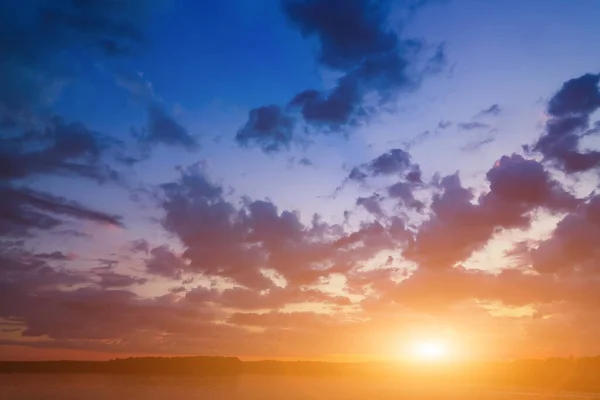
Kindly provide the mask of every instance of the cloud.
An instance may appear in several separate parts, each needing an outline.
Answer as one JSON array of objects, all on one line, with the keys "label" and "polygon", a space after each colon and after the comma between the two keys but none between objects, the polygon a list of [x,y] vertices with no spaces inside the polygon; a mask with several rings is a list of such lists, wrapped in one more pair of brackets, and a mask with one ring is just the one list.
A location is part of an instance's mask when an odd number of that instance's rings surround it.
[{"label": "cloud", "polygon": [[[132,73],[116,72],[115,77],[116,84],[127,91],[135,102],[145,107],[147,114],[147,121],[140,129],[131,128],[131,134],[137,141],[142,153],[138,158],[130,157],[129,162],[134,163],[150,157],[152,149],[158,145],[182,148],[191,152],[198,150],[200,146],[197,136],[192,134],[180,123],[176,119],[164,104],[164,100],[156,93],[153,84],[145,78],[143,73]],[[175,112],[181,108],[181,106],[175,105]]]},{"label": "cloud", "polygon": [[366,167],[372,176],[386,175],[390,175],[404,172],[407,168],[411,167],[411,160],[410,156],[407,152],[400,149],[394,149],[381,155],[370,162]]},{"label": "cloud", "polygon": [[245,146],[256,144],[266,153],[270,153],[279,151],[289,147],[291,143],[295,123],[293,119],[285,114],[283,110],[278,106],[274,105],[270,105],[251,110],[249,114],[249,118],[244,127],[239,130],[236,136],[237,142]]},{"label": "cloud", "polygon": [[[35,243],[19,239],[42,231],[63,232],[71,218],[123,227],[122,217],[93,209],[66,199],[17,185],[18,180],[48,173],[108,180],[103,160],[119,144],[81,125],[55,120],[45,128],[3,138],[0,171],[5,181],[0,188],[0,319],[20,328],[21,340],[0,340],[0,344],[25,344],[36,347],[84,348],[103,351],[188,353],[192,351],[273,355],[279,347],[307,353],[352,351],[358,344],[381,346],[385,340],[371,340],[387,332],[396,341],[398,330],[426,321],[442,325],[456,320],[476,332],[480,318],[499,326],[517,325],[521,329],[548,329],[545,321],[566,315],[589,318],[599,304],[600,198],[596,193],[579,200],[551,175],[547,164],[518,154],[502,156],[485,175],[488,187],[479,192],[463,184],[458,173],[428,182],[407,151],[394,148],[352,169],[345,181],[360,182],[362,190],[379,181],[386,181],[377,191],[361,195],[354,202],[370,214],[365,222],[336,224],[323,221],[318,214],[306,219],[298,211],[282,209],[269,199],[236,198],[235,193],[209,177],[199,164],[179,169],[176,180],[159,186],[156,194],[162,214],[159,222],[174,243],[156,245],[142,239],[127,243],[124,249],[130,261],[141,261],[140,277],[129,271],[117,252],[102,258],[82,258],[64,250],[26,250]],[[377,83],[370,81],[383,74],[380,63],[368,75],[362,70],[386,48],[388,28],[380,28],[379,4],[372,9],[376,16],[353,14],[367,2],[349,2],[348,14],[330,20],[330,4],[296,0],[295,20],[302,33],[319,40],[319,59],[323,66],[341,71],[342,77],[332,92],[310,91],[299,94],[289,107],[268,106],[252,115],[240,141],[260,146],[267,152],[283,150],[295,140],[291,132],[299,121],[290,109],[300,110],[304,123],[324,124],[361,118],[365,88],[385,97],[389,92],[382,86],[390,76]],[[590,114],[597,109],[593,77],[567,82],[549,103],[550,120],[536,147],[544,157],[567,172],[582,171],[582,154],[578,149],[578,137],[593,133],[589,125]],[[528,231],[540,211],[562,218],[548,238],[519,242],[504,260],[515,264],[494,272],[464,267],[466,261],[501,232],[513,229]],[[163,143],[189,147],[186,130],[161,109],[157,109],[157,133],[146,132],[148,143]],[[490,308],[498,303],[503,307],[529,307],[532,313],[517,320],[496,318]],[[170,289],[157,289],[148,282],[158,277],[182,281]],[[306,308],[315,303],[328,312],[290,312],[291,306]],[[3,118],[3,129],[14,129],[12,120]],[[106,52],[119,53],[119,46],[107,45]],[[86,261],[96,262],[101,266],[85,270]],[[392,55],[400,40],[393,34]],[[343,33],[342,23],[357,30],[350,32]],[[290,132],[278,131],[288,120]],[[483,114],[496,115],[494,105]]]},{"label": "cloud", "polygon": [[37,337],[45,335],[53,339],[82,339],[86,340],[101,339],[107,340],[121,338],[129,343],[128,339],[143,341],[145,331],[160,335],[168,332],[183,335],[187,333],[202,332],[203,327],[210,328],[210,314],[174,303],[167,298],[145,300],[126,290],[82,288],[71,291],[46,291],[37,293],[38,307],[33,307],[31,303],[34,299],[26,295],[21,304],[15,304],[24,308],[16,315],[20,315],[27,327],[21,334],[26,337]]},{"label": "cloud", "polygon": [[315,329],[316,326],[325,325],[333,325],[338,322],[334,316],[326,314],[318,314],[311,312],[271,312],[269,313],[235,313],[230,316],[228,322],[236,325],[245,326],[262,327],[292,328],[301,331],[307,329]]},{"label": "cloud", "polygon": [[443,178],[440,183],[441,193],[434,195],[429,219],[421,224],[416,234],[414,243],[405,252],[406,257],[416,262],[423,268],[451,268],[457,263],[465,260],[475,251],[481,249],[498,229],[523,228],[530,227],[532,211],[539,208],[552,212],[564,212],[574,209],[579,201],[563,189],[557,181],[553,180],[541,164],[536,161],[526,159],[514,153],[512,156],[504,156],[485,174],[490,186],[489,191],[476,199],[472,191],[463,187],[457,173]]},{"label": "cloud", "polygon": [[[45,335],[56,340],[80,340],[111,339],[126,342],[130,339],[144,341],[144,332],[152,331],[155,336],[168,332],[181,334],[197,332],[217,315],[209,310],[198,307],[192,308],[187,304],[168,297],[144,299],[122,288],[135,284],[142,284],[145,279],[123,275],[103,266],[84,273],[55,268],[20,248],[3,246],[0,255],[0,318],[20,325],[24,328],[21,336],[26,337],[37,337]],[[89,347],[94,345],[89,342],[84,345]]]},{"label": "cloud", "polygon": [[503,110],[501,106],[497,104],[494,104],[489,107],[480,111],[481,112],[477,113],[477,117],[493,116],[497,116],[501,114]]},{"label": "cloud", "polygon": [[60,217],[66,217],[89,221],[121,227],[123,226],[121,217],[90,209],[78,203],[27,188],[4,184],[0,186],[0,196],[3,200],[0,209],[0,235],[17,236],[28,236],[32,230],[47,230],[55,228],[65,223]]},{"label": "cloud", "polygon": [[555,117],[564,117],[573,114],[582,114],[589,115],[600,107],[600,90],[599,86],[600,80],[600,74],[585,74],[585,75],[566,81],[558,92],[553,96],[548,105],[548,113]]},{"label": "cloud", "polygon": [[162,204],[165,214],[162,224],[165,229],[178,237],[186,248],[183,256],[191,261],[190,267],[200,272],[224,276],[253,287],[269,287],[270,281],[259,272],[258,265],[262,264],[262,255],[260,249],[245,244],[246,230],[243,225],[243,215],[230,203],[224,199],[223,189],[208,179],[197,165],[182,171],[179,181],[163,185],[164,197]]},{"label": "cloud", "polygon": [[376,194],[368,197],[359,197],[356,201],[356,206],[361,206],[368,212],[374,216],[380,218],[384,217],[385,214],[380,204],[381,200],[382,200],[380,196]]},{"label": "cloud", "polygon": [[141,285],[145,284],[149,280],[145,278],[128,275],[123,274],[116,272],[109,267],[100,267],[94,269],[95,275],[100,279],[99,286],[106,289],[111,288],[124,288],[129,287],[135,285]]},{"label": "cloud", "polygon": [[419,183],[419,181],[412,181],[408,180],[407,182],[400,181],[393,184],[387,188],[387,192],[389,197],[395,200],[400,202],[400,205],[409,209],[414,209],[418,211],[422,211],[425,205],[420,201],[415,199],[413,192],[416,186],[414,185]]},{"label": "cloud", "polygon": [[64,261],[68,261],[72,260],[76,258],[76,255],[72,253],[66,254],[60,251],[55,251],[51,253],[39,253],[35,254],[35,257],[47,260]]},{"label": "cloud", "polygon": [[[80,348],[99,351],[157,352],[186,353],[190,347],[205,348],[215,346],[240,350],[248,345],[233,347],[235,341],[248,339],[255,344],[257,339],[247,330],[234,324],[237,317],[227,316],[231,323],[226,325],[217,322],[226,316],[214,304],[251,311],[266,307],[278,308],[290,303],[308,301],[345,305],[349,304],[348,299],[335,297],[316,290],[302,290],[296,287],[272,288],[266,295],[256,291],[237,288],[220,291],[198,287],[182,297],[173,293],[152,298],[142,298],[123,288],[136,284],[142,284],[144,279],[124,275],[104,267],[93,269],[91,274],[71,272],[54,268],[18,248],[5,246],[0,256],[0,319],[20,326],[22,337],[39,338],[46,335],[49,339],[32,342],[15,342],[22,345],[47,346],[63,348]],[[96,281],[97,286],[80,287]],[[61,290],[64,285],[71,286],[71,290]],[[230,343],[222,338],[232,338]]]},{"label": "cloud", "polygon": [[81,123],[68,123],[59,117],[54,117],[44,129],[30,129],[15,135],[5,134],[0,140],[0,177],[4,179],[22,179],[33,175],[50,174],[56,174],[88,178],[96,180],[100,182],[115,181],[119,179],[118,173],[104,161],[104,156],[120,146],[120,142],[107,136],[90,130]]},{"label": "cloud", "polygon": [[596,168],[600,165],[600,152],[594,150],[582,151],[579,147],[580,138],[588,132],[590,115],[600,107],[600,91],[599,86],[600,74],[587,74],[565,82],[559,91],[555,93],[548,103],[548,113],[550,117],[546,125],[546,130],[532,147],[533,151],[538,151],[543,155],[545,160],[549,161],[568,174],[583,172]]},{"label": "cloud", "polygon": [[318,303],[322,305],[329,305],[346,306],[351,304],[350,300],[344,296],[339,296],[328,294],[316,289],[303,289],[295,285],[288,285],[285,287],[274,287],[262,292],[239,287],[219,291],[215,289],[199,286],[187,292],[185,296],[185,300],[194,304],[204,304],[213,303],[226,307],[245,311],[271,309],[277,310],[283,308],[287,305],[302,303]]},{"label": "cloud", "polygon": [[600,251],[600,196],[594,196],[587,202],[581,205],[575,210],[564,217],[557,225],[551,237],[541,242],[531,253],[532,265],[535,270],[541,273],[567,273],[580,272],[589,275],[600,271],[600,263],[597,256]]},{"label": "cloud", "polygon": [[[316,214],[310,224],[301,223],[298,213],[290,211],[281,211],[270,201],[246,199],[240,206],[226,200],[222,188],[209,180],[198,166],[183,170],[178,181],[163,185],[164,195],[162,206],[165,211],[163,226],[178,238],[185,247],[182,257],[189,261],[189,270],[207,275],[226,278],[248,288],[257,289],[269,289],[275,284],[262,273],[261,269],[273,270],[282,276],[289,285],[308,285],[317,283],[320,278],[352,267],[357,260],[373,255],[385,245],[396,247],[396,241],[401,241],[398,223],[394,218],[377,223],[381,231],[372,236],[356,232],[346,233],[341,226],[326,224]],[[350,248],[341,248],[342,243],[354,243]]]},{"label": "cloud", "polygon": [[488,128],[491,126],[485,123],[483,123],[474,121],[472,122],[458,123],[457,125],[460,129],[468,131],[477,130]]},{"label": "cloud", "polygon": [[539,275],[527,273],[521,270],[505,269],[495,273],[481,270],[472,270],[459,266],[454,268],[442,270],[419,269],[402,282],[386,286],[381,298],[383,303],[392,301],[420,312],[437,315],[451,313],[453,308],[472,305],[474,299],[484,304],[497,302],[507,307],[521,307],[530,305],[551,304],[558,302],[570,303],[569,309],[579,309],[583,306],[594,306],[600,299],[594,288],[598,283],[597,277],[574,276],[558,279],[550,275]]},{"label": "cloud", "polygon": [[72,229],[66,229],[64,230],[56,231],[57,234],[74,237],[81,238],[89,238],[91,235]]},{"label": "cloud", "polygon": [[409,153],[401,149],[392,149],[372,160],[357,167],[353,168],[348,177],[349,180],[361,182],[371,177],[388,176],[398,176],[410,170],[409,174],[419,169],[418,165],[414,164]]},{"label": "cloud", "polygon": [[180,146],[187,150],[192,151],[197,150],[199,145],[196,139],[188,133],[188,131],[174,119],[160,104],[153,102],[148,107],[148,123],[142,134],[138,135],[141,143],[145,146],[158,144],[160,143],[172,146]]},{"label": "cloud", "polygon": [[[516,215],[525,213],[533,207],[543,207],[548,211],[560,212],[572,210],[578,204],[578,200],[571,194],[565,191],[559,182],[551,178],[549,172],[537,161],[525,158],[517,154],[509,156],[504,156],[487,172],[486,177],[490,184],[490,192],[482,198],[482,204],[490,207],[503,200],[504,207],[510,204],[515,207],[511,214]],[[504,213],[498,213],[502,216],[509,216]]]},{"label": "cloud", "polygon": [[139,239],[131,242],[131,251],[136,252],[142,252],[147,254],[150,250],[150,244],[144,239]]},{"label": "cloud", "polygon": [[366,58],[387,53],[396,49],[398,38],[391,30],[385,26],[385,21],[390,11],[391,4],[386,1],[376,3],[364,1],[354,1],[347,4],[347,12],[340,12],[340,2],[334,1],[292,1],[282,1],[284,13],[304,36],[318,36],[320,46],[319,61],[323,64],[335,69],[346,70],[352,69]]},{"label": "cloud", "polygon": [[[412,162],[412,157],[407,151],[400,149],[391,149],[370,161],[353,168],[346,179],[336,190],[334,195],[340,192],[348,182],[357,182],[365,186],[367,181],[373,178],[383,177],[388,178],[393,178],[397,181],[385,189],[389,198],[393,199],[401,206],[420,211],[424,205],[421,201],[416,201],[413,194],[414,190],[422,186],[422,174],[419,165]],[[357,198],[356,205],[364,207],[368,212],[380,218],[385,215],[381,203],[385,200],[384,196],[376,194],[366,197]]]},{"label": "cloud", "polygon": [[164,245],[156,247],[149,251],[150,256],[145,262],[146,272],[153,275],[157,275],[178,280],[181,279],[182,274],[189,269],[188,265],[168,247]]},{"label": "cloud", "polygon": [[3,182],[0,189],[4,201],[0,211],[0,235],[20,236],[31,234],[33,230],[48,230],[62,225],[64,217],[88,220],[120,226],[122,218],[93,210],[80,204],[45,193],[17,185],[25,180],[51,175],[90,179],[100,183],[113,182],[123,183],[121,176],[113,165],[125,162],[124,143],[112,137],[92,130],[81,122],[70,122],[53,111],[53,106],[64,86],[79,79],[77,71],[99,65],[110,65],[118,57],[135,53],[146,40],[137,26],[142,10],[135,1],[118,1],[114,2],[57,0],[53,2],[34,0],[25,5],[10,0],[0,5],[0,34],[13,39],[0,43],[0,52],[3,56],[0,62],[0,178]]},{"label": "cloud", "polygon": [[301,165],[309,167],[310,166],[314,166],[313,162],[308,158],[304,157],[297,162]]},{"label": "cloud", "polygon": [[18,243],[2,242],[0,246],[0,286],[4,289],[0,291],[1,304],[8,308],[12,298],[16,303],[25,296],[40,290],[55,288],[62,286],[69,287],[78,284],[89,282],[89,278],[85,274],[74,272],[61,268],[57,268],[50,266],[49,262],[54,261],[38,257],[33,253],[24,249],[22,244]]},{"label": "cloud", "polygon": [[307,39],[316,39],[319,45],[318,62],[323,67],[341,74],[334,87],[327,90],[307,89],[295,95],[284,108],[276,105],[260,107],[250,111],[249,120],[237,134],[236,139],[242,145],[255,144],[268,153],[287,149],[296,137],[294,128],[298,119],[310,128],[329,133],[340,132],[345,128],[359,125],[375,113],[378,106],[369,105],[365,98],[374,93],[378,98],[379,106],[392,101],[399,92],[417,87],[422,76],[433,73],[446,63],[444,49],[441,45],[420,72],[413,72],[416,61],[425,51],[425,43],[412,39],[401,39],[388,23],[392,9],[391,1],[353,0],[348,1],[332,0],[323,1],[307,0],[281,0],[283,13],[294,27]]}]

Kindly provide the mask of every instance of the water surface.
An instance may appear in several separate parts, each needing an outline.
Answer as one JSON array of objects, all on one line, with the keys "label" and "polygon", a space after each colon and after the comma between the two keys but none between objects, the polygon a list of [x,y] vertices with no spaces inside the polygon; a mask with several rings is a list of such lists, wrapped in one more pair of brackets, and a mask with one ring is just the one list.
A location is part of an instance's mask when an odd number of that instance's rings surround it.
[{"label": "water surface", "polygon": [[484,400],[555,399],[565,400],[574,399],[600,399],[600,394],[541,392],[517,390],[496,390],[480,388],[454,387],[441,387],[434,382],[426,384],[414,385],[398,382],[390,378],[366,379],[335,377],[322,377],[258,376],[248,375],[224,378],[215,378],[172,376],[96,375],[89,374],[71,375],[35,374],[0,374],[0,400],[73,400],[77,399],[94,400],[106,399],[117,400],[175,400],[198,399],[259,400],[267,399],[298,400],[326,400],[405,399],[409,400],[448,399]]}]

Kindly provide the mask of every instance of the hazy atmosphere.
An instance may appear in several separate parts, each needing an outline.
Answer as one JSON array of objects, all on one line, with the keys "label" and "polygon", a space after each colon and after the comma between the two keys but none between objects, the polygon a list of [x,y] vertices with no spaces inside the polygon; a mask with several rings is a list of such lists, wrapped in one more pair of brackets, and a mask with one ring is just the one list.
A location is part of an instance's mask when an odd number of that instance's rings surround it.
[{"label": "hazy atmosphere", "polygon": [[254,359],[353,361],[383,359],[499,360],[600,355],[600,50],[600,5],[597,0],[405,0],[294,0],[166,1],[2,0],[0,4],[0,293],[0,360],[105,359],[134,356],[218,355]]}]

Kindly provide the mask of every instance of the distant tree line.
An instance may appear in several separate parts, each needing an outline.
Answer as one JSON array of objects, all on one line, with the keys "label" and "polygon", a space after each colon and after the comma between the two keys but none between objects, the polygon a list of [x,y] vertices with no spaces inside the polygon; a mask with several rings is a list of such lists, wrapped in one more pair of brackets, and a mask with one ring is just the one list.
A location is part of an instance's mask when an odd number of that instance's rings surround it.
[{"label": "distant tree line", "polygon": [[300,361],[243,361],[234,357],[141,357],[102,361],[41,361],[19,362],[10,361],[0,362],[0,373],[70,373],[127,374],[163,374],[213,376],[235,376],[243,374],[335,376],[354,376],[367,378],[393,376],[400,382],[413,383],[423,383],[434,382],[438,384],[473,385],[524,387],[537,387],[555,391],[570,390],[600,391],[600,357],[580,358],[564,358],[514,361],[506,362],[437,363],[419,364],[371,362],[359,363],[343,363]]}]

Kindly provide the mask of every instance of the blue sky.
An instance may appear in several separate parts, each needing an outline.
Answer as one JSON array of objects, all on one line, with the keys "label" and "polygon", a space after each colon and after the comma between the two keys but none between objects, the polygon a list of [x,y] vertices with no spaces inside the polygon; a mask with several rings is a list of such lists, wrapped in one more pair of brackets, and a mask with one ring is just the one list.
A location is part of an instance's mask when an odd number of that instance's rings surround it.
[{"label": "blue sky", "polygon": [[[450,66],[446,71],[425,81],[419,90],[399,97],[399,112],[379,116],[372,125],[352,134],[349,139],[314,137],[317,145],[266,158],[256,150],[238,149],[233,139],[249,110],[260,105],[281,103],[305,87],[322,87],[329,84],[327,74],[315,62],[316,42],[302,38],[285,20],[276,1],[244,2],[205,5],[202,1],[191,5],[184,1],[173,1],[157,9],[145,23],[151,28],[148,49],[130,64],[130,73],[140,73],[170,110],[178,115],[191,134],[200,135],[203,151],[191,154],[176,150],[154,158],[148,164],[153,176],[172,176],[174,166],[205,159],[232,187],[243,186],[242,193],[254,196],[276,196],[285,189],[289,174],[317,188],[314,174],[304,171],[275,172],[287,168],[289,157],[319,159],[321,172],[330,177],[322,190],[333,188],[344,174],[340,166],[360,163],[386,150],[390,142],[402,143],[436,127],[441,120],[469,121],[477,112],[494,104],[503,104],[506,112],[494,126],[500,130],[495,143],[474,155],[459,151],[473,136],[453,133],[434,141],[426,141],[414,150],[415,157],[428,160],[422,165],[432,173],[467,168],[473,173],[484,172],[495,158],[535,138],[540,133],[535,125],[543,112],[542,100],[552,94],[558,82],[585,72],[600,64],[600,56],[590,51],[600,33],[592,1],[581,1],[581,7],[569,7],[562,1],[537,2],[461,1],[430,5],[417,14],[406,29],[409,34],[434,44],[445,43]],[[57,106],[67,114],[118,137],[128,136],[130,127],[139,127],[144,121],[144,109],[127,91],[114,84],[111,72],[83,77],[82,87],[71,88],[77,95],[66,92]],[[263,179],[278,184],[258,185],[251,183]],[[285,206],[300,208],[305,199]]]},{"label": "blue sky", "polygon": [[[281,275],[289,290],[310,291],[329,283],[335,295],[350,299],[352,304],[340,305],[330,298],[314,301],[288,292],[283,305],[240,311],[239,304],[212,299],[221,325],[244,330],[229,313],[276,313],[301,303],[308,311],[337,304],[329,317],[361,315],[371,319],[370,300],[426,303],[428,292],[410,288],[430,273],[482,274],[511,294],[514,287],[494,274],[514,264],[513,255],[542,279],[550,279],[538,265],[549,256],[569,260],[572,254],[548,256],[545,241],[562,239],[559,220],[579,217],[593,202],[589,195],[598,187],[597,136],[592,131],[599,113],[568,87],[587,87],[590,105],[598,89],[593,82],[600,69],[598,9],[596,0],[561,1],[473,0],[427,1],[408,11],[417,1],[305,0],[121,2],[128,7],[111,9],[98,3],[79,9],[68,0],[53,3],[32,1],[29,21],[5,23],[12,41],[0,49],[10,55],[0,67],[11,80],[0,80],[1,117],[18,121],[14,126],[0,125],[7,133],[0,155],[2,190],[16,199],[0,217],[3,257],[32,258],[57,251],[75,256],[38,259],[58,273],[74,274],[70,282],[40,287],[24,280],[23,286],[52,295],[127,292],[127,307],[160,300],[184,309],[192,293],[212,287],[220,296],[233,286],[269,296],[278,291],[245,272],[255,269]],[[47,347],[90,350],[89,338],[62,336],[44,325],[31,333]],[[576,114],[583,125],[565,133],[576,147],[556,150],[552,128]],[[364,249],[320,259],[312,246],[348,242],[362,238]],[[516,195],[500,184],[494,186],[497,168],[514,166],[504,179],[512,179],[520,198],[518,218],[502,208]],[[29,332],[36,323],[35,316],[0,309],[0,320]],[[78,133],[42,133],[53,126],[51,115],[60,115],[66,123],[81,122]],[[563,316],[542,301],[527,299],[517,305],[534,313]],[[131,279],[131,285],[97,286],[104,273]],[[101,338],[136,337],[148,326],[111,331]],[[547,198],[524,195],[539,187],[524,179],[543,177]],[[54,197],[52,209],[24,199],[25,193]],[[489,311],[494,301],[509,311],[515,304],[500,295],[479,308]],[[32,209],[40,212],[30,227],[13,224]],[[34,18],[38,11],[51,9],[58,16],[46,25]],[[392,245],[379,243],[378,224],[397,241]],[[250,240],[232,248],[246,223]],[[276,216],[287,229],[268,218],[270,205],[277,208]],[[26,339],[7,333],[7,348]],[[551,342],[545,350],[559,354],[567,350]],[[446,326],[457,326],[449,311],[443,311]],[[289,345],[293,354],[307,353],[306,347]],[[27,102],[15,107],[19,92],[27,94]],[[396,223],[403,224],[402,242],[395,235]],[[203,351],[179,343],[176,351]],[[464,298],[481,302],[481,295],[468,292]],[[271,237],[289,235],[294,246]],[[418,182],[409,179],[408,171],[420,171]],[[524,344],[515,342],[515,354],[524,354]],[[5,15],[16,12],[15,3],[8,2]],[[91,284],[79,275],[84,270],[93,275]],[[288,268],[275,263],[303,259]],[[410,276],[406,288],[395,274]],[[519,319],[529,329],[547,329]],[[372,278],[364,269],[385,271]],[[171,328],[151,326],[166,336]],[[572,107],[568,114],[553,103]],[[69,200],[78,210],[64,211]],[[443,274],[428,279],[454,280]],[[564,279],[555,268],[551,279]],[[416,299],[401,297],[416,290]],[[143,345],[122,350],[135,353]],[[460,184],[451,179],[458,170]],[[146,243],[138,251],[132,243]],[[449,255],[443,262],[435,253]],[[59,219],[47,223],[48,214]]]}]

